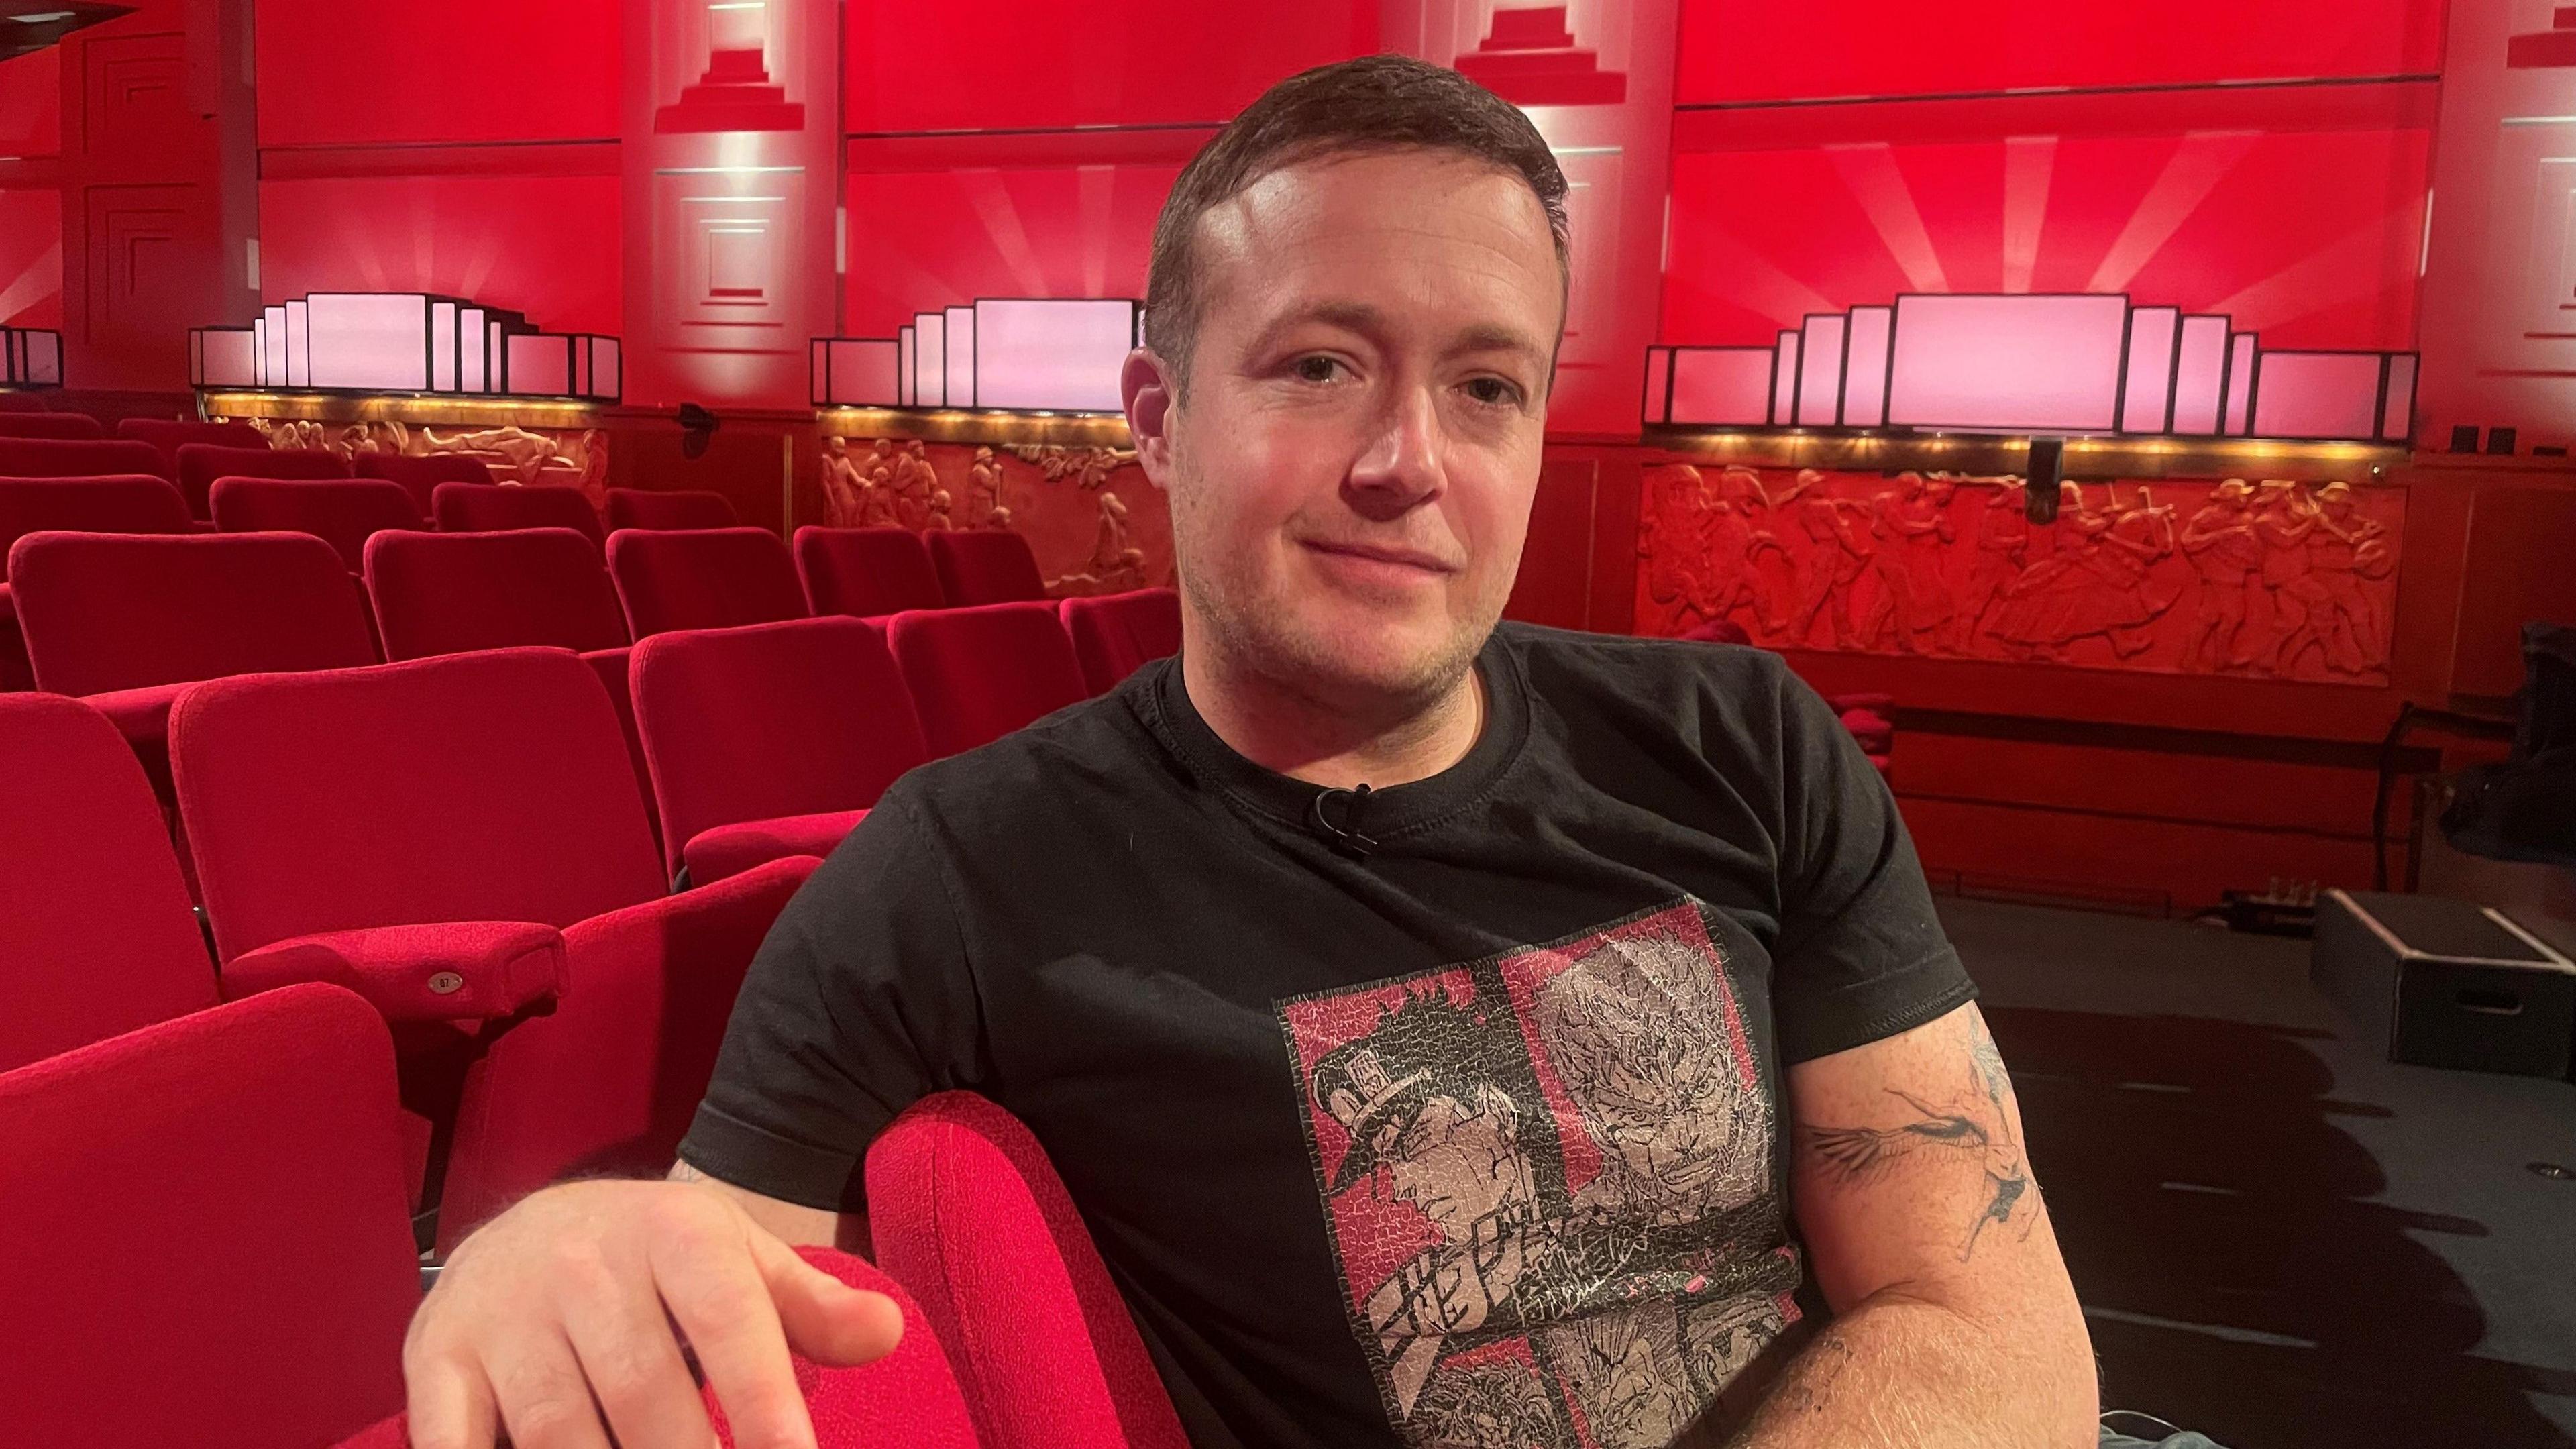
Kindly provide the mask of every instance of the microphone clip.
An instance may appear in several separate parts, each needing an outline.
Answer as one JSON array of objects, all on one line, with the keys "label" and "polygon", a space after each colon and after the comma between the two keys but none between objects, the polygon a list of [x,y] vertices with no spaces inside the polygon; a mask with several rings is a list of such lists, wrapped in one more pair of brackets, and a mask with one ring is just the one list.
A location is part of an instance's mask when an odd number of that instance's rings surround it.
[{"label": "microphone clip", "polygon": [[[1377,848],[1378,842],[1358,829],[1361,812],[1370,793],[1370,787],[1364,782],[1352,789],[1325,789],[1316,794],[1310,806],[1310,824],[1315,831],[1326,838],[1337,851],[1355,860],[1365,859]],[[1344,824],[1336,825],[1327,814],[1324,803],[1333,796],[1346,796],[1347,803],[1342,812]]]}]

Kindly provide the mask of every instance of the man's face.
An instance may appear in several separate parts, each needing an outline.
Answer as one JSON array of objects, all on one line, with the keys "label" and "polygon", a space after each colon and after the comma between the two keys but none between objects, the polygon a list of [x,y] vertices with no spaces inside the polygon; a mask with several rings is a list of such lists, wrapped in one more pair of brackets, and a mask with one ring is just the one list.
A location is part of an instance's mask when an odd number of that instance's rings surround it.
[{"label": "man's face", "polygon": [[1409,1124],[1402,1126],[1382,1151],[1392,1196],[1421,1210],[1453,1245],[1471,1240],[1477,1223],[1511,1202],[1533,1200],[1536,1194],[1529,1163],[1518,1146],[1515,1118],[1500,1093],[1484,1092],[1474,1104],[1443,1095],[1431,1097]]},{"label": "man's face", "polygon": [[1129,412],[1148,474],[1171,495],[1176,555],[1195,640],[1260,672],[1339,697],[1426,698],[1457,682],[1499,616],[1517,570],[1536,482],[1563,286],[1544,210],[1520,178],[1462,157],[1418,151],[1322,158],[1273,172],[1200,219],[1195,252],[1204,304],[1185,392],[1143,353],[1128,364]]}]

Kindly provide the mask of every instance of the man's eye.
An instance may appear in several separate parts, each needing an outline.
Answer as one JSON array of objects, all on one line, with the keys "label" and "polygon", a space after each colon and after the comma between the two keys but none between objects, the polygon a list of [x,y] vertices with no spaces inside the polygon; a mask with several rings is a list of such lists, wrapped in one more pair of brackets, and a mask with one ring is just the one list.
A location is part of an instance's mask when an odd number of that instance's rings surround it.
[{"label": "man's eye", "polygon": [[1298,359],[1294,365],[1295,374],[1300,380],[1315,383],[1324,383],[1334,381],[1341,371],[1341,364],[1335,359],[1328,356],[1312,355]]},{"label": "man's eye", "polygon": [[1510,383],[1500,378],[1488,376],[1471,379],[1467,385],[1467,392],[1477,403],[1495,406],[1516,406],[1520,398],[1519,390]]}]

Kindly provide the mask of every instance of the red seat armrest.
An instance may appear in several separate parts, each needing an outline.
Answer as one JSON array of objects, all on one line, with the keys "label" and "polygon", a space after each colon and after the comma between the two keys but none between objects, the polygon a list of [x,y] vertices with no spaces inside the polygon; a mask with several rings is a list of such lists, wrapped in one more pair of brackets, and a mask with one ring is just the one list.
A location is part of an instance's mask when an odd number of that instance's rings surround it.
[{"label": "red seat armrest", "polygon": [[497,1019],[531,1011],[550,1012],[566,980],[563,933],[550,926],[521,922],[467,922],[398,926],[325,933],[284,940],[238,956],[221,968],[224,993],[230,1000],[300,982],[326,982],[353,990],[393,1021]]}]

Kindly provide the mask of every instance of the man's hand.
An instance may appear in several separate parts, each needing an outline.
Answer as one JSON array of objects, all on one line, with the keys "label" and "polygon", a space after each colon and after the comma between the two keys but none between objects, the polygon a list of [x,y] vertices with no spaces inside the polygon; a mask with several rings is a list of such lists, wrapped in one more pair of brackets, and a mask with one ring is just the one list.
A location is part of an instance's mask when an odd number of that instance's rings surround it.
[{"label": "man's hand", "polygon": [[537,1193],[478,1231],[457,1249],[411,1326],[405,1348],[410,1440],[415,1449],[490,1449],[504,1427],[516,1449],[608,1449],[612,1431],[620,1449],[711,1449],[717,1440],[682,1348],[683,1339],[722,1404],[740,1449],[813,1449],[816,1440],[789,1361],[790,1347],[822,1365],[855,1366],[890,1353],[902,1333],[899,1311],[885,1296],[855,1290],[803,1262],[788,1243],[760,1224],[730,1188],[702,1181],[576,1183]]}]

